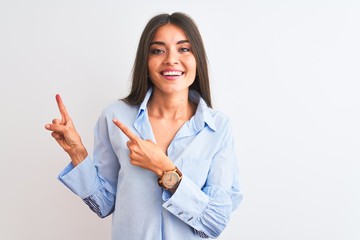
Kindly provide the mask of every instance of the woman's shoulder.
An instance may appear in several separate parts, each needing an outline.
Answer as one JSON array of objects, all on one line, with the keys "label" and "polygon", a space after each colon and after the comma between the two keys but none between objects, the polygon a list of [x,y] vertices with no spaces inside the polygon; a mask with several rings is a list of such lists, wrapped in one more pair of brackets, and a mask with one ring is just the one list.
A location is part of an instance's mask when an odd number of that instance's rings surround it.
[{"label": "woman's shoulder", "polygon": [[111,102],[106,106],[104,108],[101,115],[104,116],[109,116],[113,117],[119,114],[130,114],[134,113],[136,114],[139,108],[139,106],[137,105],[132,105],[128,103],[121,99],[119,99]]},{"label": "woman's shoulder", "polygon": [[230,117],[224,112],[220,110],[209,108],[209,111],[211,115],[215,122],[228,122],[230,121]]},{"label": "woman's shoulder", "polygon": [[209,109],[209,110],[211,114],[214,118],[227,119],[229,119],[229,117],[226,113],[221,110],[210,108]]},{"label": "woman's shoulder", "polygon": [[215,130],[215,132],[220,133],[226,129],[229,128],[230,124],[230,117],[225,113],[223,111],[208,107],[203,104],[202,105],[198,112],[202,114],[203,118],[203,119],[206,123],[211,129]]},{"label": "woman's shoulder", "polygon": [[207,120],[213,121],[215,125],[223,125],[224,123],[228,124],[230,120],[229,116],[222,111],[208,106],[204,100],[198,95],[194,95],[199,97],[198,104],[198,112],[205,114],[203,115],[206,121]]}]

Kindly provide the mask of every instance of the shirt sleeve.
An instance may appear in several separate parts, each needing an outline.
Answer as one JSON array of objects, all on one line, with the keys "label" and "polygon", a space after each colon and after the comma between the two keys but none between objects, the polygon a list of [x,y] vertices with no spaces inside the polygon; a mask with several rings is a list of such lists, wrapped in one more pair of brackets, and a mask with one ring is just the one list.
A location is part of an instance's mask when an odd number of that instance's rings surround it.
[{"label": "shirt sleeve", "polygon": [[112,213],[114,209],[118,173],[120,166],[109,139],[108,122],[103,114],[99,119],[96,125],[94,135],[95,135],[93,160],[89,157],[88,157],[75,167],[70,163],[59,175],[59,180],[69,188],[73,192],[77,195],[101,218],[105,217]]},{"label": "shirt sleeve", "polygon": [[229,126],[227,127],[222,143],[219,149],[212,159],[212,163],[210,167],[206,182],[201,190],[188,176],[184,176],[175,193],[172,196],[168,191],[164,191],[163,198],[165,202],[162,206],[184,222],[191,226],[196,234],[201,237],[205,238],[209,237],[214,238],[218,237],[225,228],[230,218],[232,211],[236,209],[242,199],[242,194],[240,190],[237,160],[234,148],[234,143]]}]

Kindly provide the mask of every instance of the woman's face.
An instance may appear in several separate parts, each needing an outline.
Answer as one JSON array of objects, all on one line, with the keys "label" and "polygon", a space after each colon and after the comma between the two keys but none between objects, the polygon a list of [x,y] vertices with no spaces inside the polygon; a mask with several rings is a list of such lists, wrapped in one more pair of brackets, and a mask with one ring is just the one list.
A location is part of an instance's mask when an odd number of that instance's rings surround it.
[{"label": "woman's face", "polygon": [[150,78],[154,86],[155,90],[159,90],[165,94],[170,94],[183,92],[187,92],[190,85],[194,82],[196,75],[196,61],[194,55],[193,55],[191,46],[186,35],[182,29],[172,24],[166,24],[158,29],[151,42],[149,50],[148,65],[148,70]]}]

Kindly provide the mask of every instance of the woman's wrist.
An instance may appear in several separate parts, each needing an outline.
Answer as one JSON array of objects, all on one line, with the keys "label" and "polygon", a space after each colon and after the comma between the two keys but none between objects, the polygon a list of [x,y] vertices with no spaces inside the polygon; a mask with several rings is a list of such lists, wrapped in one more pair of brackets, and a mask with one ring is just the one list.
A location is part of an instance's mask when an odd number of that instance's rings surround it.
[{"label": "woman's wrist", "polygon": [[83,147],[76,147],[78,148],[73,148],[68,151],[68,153],[71,159],[71,161],[74,167],[75,167],[83,161],[88,155],[87,150]]},{"label": "woman's wrist", "polygon": [[155,170],[155,174],[159,177],[161,177],[162,176],[164,172],[169,171],[175,169],[175,166],[173,162],[168,158],[165,159],[167,160],[162,161],[162,164]]}]

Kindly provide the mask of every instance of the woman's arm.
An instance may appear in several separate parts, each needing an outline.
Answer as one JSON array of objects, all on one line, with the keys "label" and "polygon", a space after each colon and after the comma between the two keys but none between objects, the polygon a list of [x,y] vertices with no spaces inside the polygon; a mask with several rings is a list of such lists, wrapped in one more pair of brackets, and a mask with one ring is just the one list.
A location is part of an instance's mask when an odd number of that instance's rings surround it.
[{"label": "woman's arm", "polygon": [[[204,238],[217,238],[225,228],[230,218],[232,211],[236,209],[242,198],[240,190],[237,163],[232,134],[230,129],[229,122],[224,119],[224,126],[218,130],[220,140],[218,145],[211,147],[216,149],[214,154],[209,161],[211,160],[210,169],[194,169],[195,172],[204,171],[208,172],[205,184],[201,189],[191,178],[185,174],[177,188],[170,191],[164,191],[164,202],[163,207],[194,229],[195,234]],[[115,118],[114,123],[129,139],[127,144],[130,151],[130,158],[132,164],[152,171],[160,177],[162,172],[171,169],[175,166],[156,144],[150,141],[142,140],[133,133],[123,124]],[[210,149],[202,149],[203,153]],[[209,140],[204,138],[203,141]]]},{"label": "woman's arm", "polygon": [[[242,198],[242,194],[240,190],[239,178],[236,155],[231,131],[228,122],[223,127],[216,130],[223,136],[215,136],[220,138],[219,144],[212,144],[212,150],[207,148],[208,144],[203,144],[204,149],[200,149],[204,157],[206,152],[214,150],[214,154],[210,154],[212,158],[204,162],[210,161],[208,168],[204,165],[196,165],[200,168],[183,171],[183,177],[175,193],[171,195],[169,192],[165,191],[163,196],[164,202],[163,207],[187,224],[193,228],[195,233],[200,236],[214,238],[218,237],[225,228],[230,218],[232,211],[236,209]],[[192,178],[205,171],[207,173],[203,186],[199,187],[199,182],[196,183]],[[197,144],[197,148],[201,148],[201,145]],[[202,140],[207,141],[207,138]]]},{"label": "woman's arm", "polygon": [[54,119],[51,124],[45,126],[46,129],[52,131],[52,135],[61,147],[67,152],[71,159],[71,163],[60,173],[59,180],[64,183],[67,187],[80,197],[99,217],[104,217],[112,213],[114,207],[117,179],[117,175],[120,167],[116,156],[111,146],[108,133],[106,118],[103,114],[99,119],[95,128],[94,161],[89,157],[85,148],[82,143],[79,135],[75,129],[74,125],[64,105],[60,96],[56,94],[56,99],[61,115],[61,119]]}]

